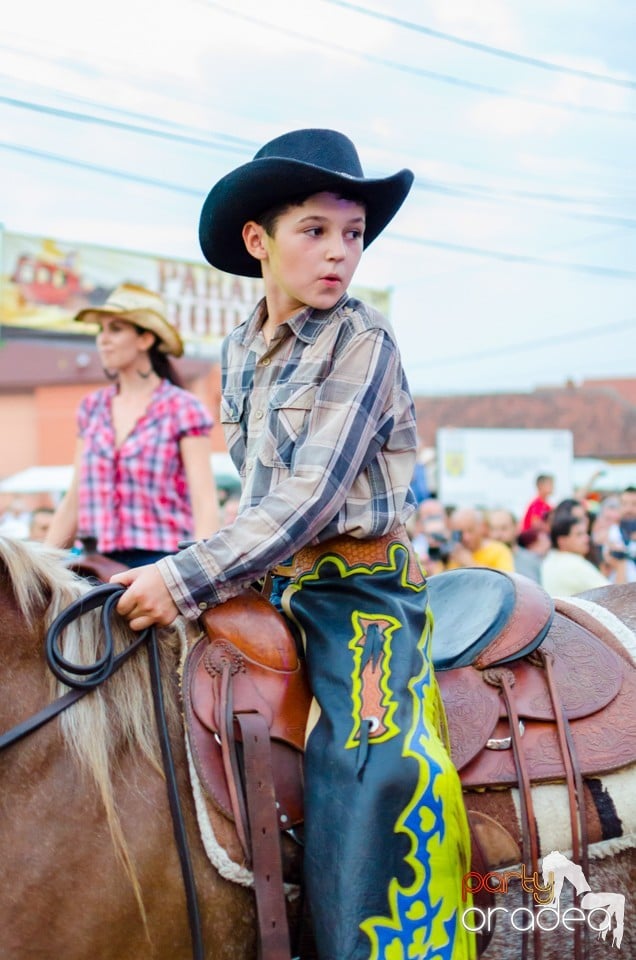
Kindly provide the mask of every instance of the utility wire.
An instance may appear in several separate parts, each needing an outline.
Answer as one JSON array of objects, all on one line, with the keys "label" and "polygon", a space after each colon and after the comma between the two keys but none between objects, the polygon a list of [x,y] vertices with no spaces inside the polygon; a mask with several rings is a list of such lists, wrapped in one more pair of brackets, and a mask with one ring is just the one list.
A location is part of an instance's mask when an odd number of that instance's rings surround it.
[{"label": "utility wire", "polygon": [[[80,97],[76,97],[40,84],[40,89],[94,110],[101,110],[143,121],[143,125],[111,120],[94,114],[76,113],[33,100],[0,95],[0,102],[16,109],[32,110],[70,120],[87,123],[110,125],[120,125],[123,130],[214,149],[229,151],[252,156],[259,146],[257,142],[216,130],[206,132],[199,127],[187,126],[165,118],[145,113],[139,113]],[[486,184],[467,181],[443,181],[422,177],[415,184],[416,190],[430,190],[455,196],[464,196],[472,194],[565,204],[579,203],[596,205],[618,201],[625,202],[625,197],[605,194],[601,196],[584,196],[534,190],[506,189],[492,187]],[[0,74],[0,79],[14,81],[12,77]],[[160,129],[156,124],[160,124],[167,129]]]},{"label": "utility wire", "polygon": [[486,350],[461,354],[456,354],[444,357],[432,358],[422,363],[409,365],[412,370],[454,365],[475,360],[489,359],[495,357],[512,355],[529,350],[555,346],[563,344],[571,344],[581,340],[605,335],[633,328],[636,324],[636,318],[631,318],[620,321],[599,325],[549,337],[521,342],[517,344],[491,348]]},{"label": "utility wire", "polygon": [[179,133],[163,131],[153,128],[72,111],[6,96],[0,94],[0,102],[12,107],[41,113],[61,118],[94,125],[99,125],[124,131],[142,134],[192,145],[243,154],[247,152],[243,145],[223,142],[215,138],[196,137]]},{"label": "utility wire", "polygon": [[[52,95],[82,106],[91,110],[100,110],[122,116],[132,120],[161,125],[171,131],[176,131],[181,134],[193,136],[199,139],[205,139],[204,131],[200,128],[186,125],[167,118],[125,109],[84,97],[80,97],[58,89],[52,88],[50,84],[38,83],[29,79],[27,83],[29,87],[34,87],[43,92],[48,96]],[[252,154],[259,148],[260,143],[220,131],[207,131],[208,136],[227,143]],[[12,75],[0,73],[0,80],[13,84],[25,82]],[[27,53],[28,58],[51,62],[53,58]],[[35,100],[19,101],[15,103],[38,104]],[[0,44],[0,50],[11,49],[6,45]]]},{"label": "utility wire", "polygon": [[424,246],[442,250],[449,252],[529,266],[538,266],[622,279],[631,279],[636,278],[636,271],[571,262],[559,261],[533,256],[475,247],[448,242],[387,231],[384,236],[402,242]]},{"label": "utility wire", "polygon": [[[555,261],[544,258],[473,247],[422,237],[389,232],[384,236],[402,242],[436,248],[449,252],[529,266],[538,266],[603,276],[616,279],[636,278],[636,272],[588,264]],[[0,142],[0,149],[70,166],[96,173],[190,196],[203,197],[206,191],[187,187],[174,183],[118,170],[6,142]]]},{"label": "utility wire", "polygon": [[82,161],[39,150],[5,142],[0,142],[0,149],[26,155],[42,160],[50,161],[104,175],[178,193],[197,197],[202,199],[206,193],[206,189],[198,190],[178,184],[97,165],[90,162]]},{"label": "utility wire", "polygon": [[456,181],[443,181],[425,177],[420,177],[414,185],[416,189],[425,190],[431,189],[440,192],[445,189],[450,195],[465,196],[473,196],[486,199],[493,197],[504,199],[520,200],[533,202],[540,201],[548,203],[571,206],[575,204],[581,204],[598,206],[605,203],[626,202],[636,200],[636,196],[621,196],[614,194],[591,196],[561,194],[553,192],[495,187],[476,182]]},{"label": "utility wire", "polygon": [[[251,155],[251,142],[232,139],[224,133],[214,132],[208,137],[180,133],[110,119],[60,108],[0,94],[0,102],[13,108],[37,112],[67,120],[112,128],[204,148],[247,155]],[[603,198],[572,197],[539,191],[503,190],[483,184],[440,181],[426,178],[417,178],[415,185],[416,189],[470,200],[502,203],[510,199],[531,202],[541,201],[552,204],[571,205],[577,203],[598,204],[624,198]],[[571,218],[619,225],[631,228],[636,227],[636,219],[608,214],[567,211],[566,215]],[[140,113],[140,117],[155,122],[164,122]]]},{"label": "utility wire", "polygon": [[458,87],[499,97],[505,97],[565,111],[632,121],[636,119],[636,111],[615,111],[589,105],[578,104],[572,101],[560,101],[521,93],[479,82],[428,70],[353,49],[331,42],[324,41],[312,36],[272,24],[271,22],[239,12],[213,0],[201,0],[207,6],[234,18],[318,47],[340,52],[352,57],[402,72]]},{"label": "utility wire", "polygon": [[[422,181],[416,179],[414,189],[458,198],[469,202],[493,204],[507,204],[511,202],[555,204],[566,208],[555,211],[560,215],[570,219],[620,226],[629,229],[636,229],[636,218],[628,216],[579,211],[568,209],[568,205],[578,201],[573,198],[564,197],[559,198],[538,192],[522,191],[502,191],[484,186],[474,190],[441,181],[426,180]],[[582,200],[587,203],[599,201]]]},{"label": "utility wire", "polygon": [[[45,93],[88,108],[92,111],[100,111],[155,125],[159,124],[168,131],[175,131],[201,139],[207,135],[236,146],[245,148],[246,153],[253,155],[260,146],[260,142],[248,139],[216,130],[205,131],[200,127],[179,123],[168,118],[145,113],[136,112],[84,97],[79,97],[63,90],[30,80],[27,85]],[[621,197],[568,197],[553,193],[549,194],[532,191],[506,191],[507,195],[546,200],[550,202],[563,203],[573,203],[580,202],[596,204],[600,202],[625,199]],[[493,172],[498,176],[502,176],[501,171],[494,171],[459,157],[452,160],[455,165],[488,173]],[[488,192],[493,188],[477,183],[467,183],[459,184],[451,183],[449,193],[451,188]],[[0,73],[0,79],[13,84],[26,82],[13,76]],[[544,181],[545,177],[524,170],[524,179],[530,177],[535,180]],[[52,58],[47,58],[39,54],[27,53],[30,58],[52,62]],[[13,49],[6,45],[0,44],[0,49]],[[34,100],[27,100],[29,104],[38,102]],[[431,157],[428,153],[425,160],[430,161]]]},{"label": "utility wire", "polygon": [[[164,127],[184,133],[183,141],[203,146],[207,144],[230,150],[229,144],[235,145],[237,153],[242,152],[240,148],[251,155],[260,146],[257,142],[219,131],[204,131],[200,128],[179,123],[162,117],[131,111],[67,93],[30,80],[28,85],[78,104],[94,110],[105,111],[153,124],[160,124]],[[463,196],[465,191],[482,193],[488,196],[496,196],[496,192],[489,186],[477,183],[465,183],[430,181],[422,177],[415,187],[421,190],[425,189],[456,196]],[[624,197],[569,197],[557,194],[534,191],[511,190],[504,192],[506,196],[543,200],[549,203],[572,204],[576,203],[597,204],[614,200],[624,201]],[[7,98],[6,102],[15,104],[18,109],[22,105],[27,109],[53,110],[35,102]],[[130,127],[135,132],[158,136],[159,133],[144,127]],[[593,215],[581,214],[570,214],[571,219],[594,219]],[[0,80],[16,83],[16,78],[6,74],[0,74]],[[29,53],[28,57],[49,60],[43,56]],[[457,163],[461,166],[474,167],[458,158]],[[227,141],[228,147],[220,147],[218,140]],[[92,116],[85,121],[99,123],[98,119]],[[0,43],[0,49],[12,49]],[[81,119],[81,116],[72,115],[72,119]],[[616,219],[608,222],[622,222]],[[166,131],[166,139],[171,139]]]},{"label": "utility wire", "polygon": [[629,78],[620,78],[606,74],[598,73],[568,66],[551,61],[522,54],[451,34],[374,10],[343,0],[323,0],[332,5],[351,10],[366,16],[451,43],[523,64],[554,72],[580,77],[591,81],[605,83],[629,89],[636,89],[636,80]]}]

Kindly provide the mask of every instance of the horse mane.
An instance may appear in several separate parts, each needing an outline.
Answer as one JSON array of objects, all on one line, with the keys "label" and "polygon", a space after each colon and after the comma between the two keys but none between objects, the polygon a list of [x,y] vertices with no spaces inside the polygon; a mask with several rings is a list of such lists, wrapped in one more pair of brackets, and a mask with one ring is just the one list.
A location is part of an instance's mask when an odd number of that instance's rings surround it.
[{"label": "horse mane", "polygon": [[[138,885],[117,814],[114,796],[114,775],[123,750],[136,751],[163,776],[146,650],[140,649],[110,679],[59,715],[63,738],[81,768],[95,783],[104,806],[110,831],[118,854],[132,881],[141,911],[145,916]],[[18,611],[27,624],[43,622],[45,632],[58,615],[74,601],[90,591],[92,585],[65,567],[63,552],[40,544],[0,537],[0,564],[4,565]],[[60,641],[63,657],[75,664],[89,665],[99,658],[102,639],[99,609],[84,614],[66,627]],[[160,631],[159,644],[164,682],[164,699],[169,727],[174,730],[180,722],[178,702],[173,692],[173,682],[185,636],[183,629],[170,628]],[[112,628],[115,653],[124,650],[135,636],[122,618],[114,613]],[[70,689],[49,673],[50,699],[61,696]],[[44,632],[34,655],[40,656],[44,672]]]}]

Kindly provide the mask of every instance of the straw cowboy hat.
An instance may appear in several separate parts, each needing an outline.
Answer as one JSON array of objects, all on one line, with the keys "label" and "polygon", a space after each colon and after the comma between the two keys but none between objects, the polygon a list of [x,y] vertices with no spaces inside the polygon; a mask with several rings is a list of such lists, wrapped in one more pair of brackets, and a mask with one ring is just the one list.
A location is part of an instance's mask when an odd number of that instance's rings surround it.
[{"label": "straw cowboy hat", "polygon": [[102,316],[107,315],[116,316],[156,335],[159,342],[159,351],[179,358],[183,353],[183,344],[178,330],[167,320],[164,302],[161,296],[144,288],[130,284],[122,284],[113,291],[102,306],[84,309],[75,317],[76,321],[99,323]]},{"label": "straw cowboy hat", "polygon": [[332,191],[361,201],[366,206],[366,224],[363,246],[368,247],[398,211],[410,189],[415,175],[406,168],[389,177],[376,179],[365,178],[355,146],[347,137],[336,131],[325,129],[303,129],[287,133],[266,144],[255,154],[254,159],[224,176],[211,190],[202,208],[199,230],[200,244],[205,258],[215,267],[227,273],[258,278],[261,274],[260,262],[247,253],[242,237],[242,229],[245,223],[278,205],[324,191]]}]

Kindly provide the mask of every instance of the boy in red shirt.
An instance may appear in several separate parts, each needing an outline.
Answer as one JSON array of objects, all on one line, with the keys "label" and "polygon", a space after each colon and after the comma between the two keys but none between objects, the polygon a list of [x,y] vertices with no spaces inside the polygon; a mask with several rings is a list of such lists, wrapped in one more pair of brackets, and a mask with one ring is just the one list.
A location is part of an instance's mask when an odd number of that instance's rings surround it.
[{"label": "boy in red shirt", "polygon": [[530,503],[523,518],[521,527],[523,531],[535,528],[547,530],[549,529],[548,517],[552,508],[549,501],[554,489],[554,479],[552,475],[542,474],[537,476],[536,481],[537,495]]}]

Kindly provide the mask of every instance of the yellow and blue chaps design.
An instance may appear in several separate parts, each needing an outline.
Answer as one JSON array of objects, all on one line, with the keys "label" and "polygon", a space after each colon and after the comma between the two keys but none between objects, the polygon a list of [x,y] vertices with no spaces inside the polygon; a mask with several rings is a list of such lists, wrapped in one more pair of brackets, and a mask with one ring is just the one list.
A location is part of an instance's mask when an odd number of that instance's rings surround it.
[{"label": "yellow and blue chaps design", "polygon": [[[476,954],[474,939],[462,926],[462,879],[470,870],[470,840],[459,780],[443,741],[443,708],[431,664],[431,617],[427,607],[425,582],[413,558],[406,536],[388,537],[380,559],[360,560],[360,541],[342,537],[312,549],[312,563],[290,568],[290,576],[274,575],[271,599],[281,610],[304,643],[309,680],[320,713],[307,738],[305,760],[305,880],[319,960],[473,960]],[[346,540],[355,545],[351,551],[340,548]]]}]

